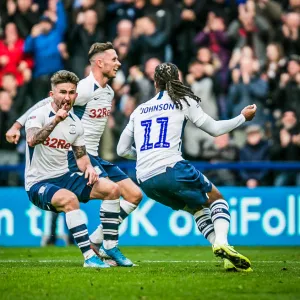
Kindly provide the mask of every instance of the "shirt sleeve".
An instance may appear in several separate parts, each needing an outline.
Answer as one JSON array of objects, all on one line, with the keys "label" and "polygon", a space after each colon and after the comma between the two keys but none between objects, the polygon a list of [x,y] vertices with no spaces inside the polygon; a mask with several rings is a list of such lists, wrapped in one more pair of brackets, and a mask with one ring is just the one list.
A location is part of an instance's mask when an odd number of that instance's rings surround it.
[{"label": "shirt sleeve", "polygon": [[205,122],[200,125],[196,123],[197,128],[198,127],[209,134],[215,137],[218,136],[228,133],[234,129],[240,126],[246,121],[245,117],[241,114],[240,115],[234,118],[228,120],[224,120],[218,121],[215,120],[209,116],[208,115],[205,121]]},{"label": "shirt sleeve", "polygon": [[137,156],[136,150],[132,145],[134,142],[134,138],[133,136],[129,136],[124,130],[120,137],[117,147],[117,154],[122,157],[133,160],[136,160]]},{"label": "shirt sleeve", "polygon": [[202,109],[199,103],[198,103],[194,100],[189,98],[188,101],[190,105],[187,108],[187,117],[192,123],[197,124],[197,127],[201,126],[204,123],[208,116]]},{"label": "shirt sleeve", "polygon": [[54,100],[50,97],[47,98],[42,100],[38,102],[24,113],[22,116],[17,119],[17,122],[24,126],[29,116],[32,112],[41,107],[44,106],[49,103],[53,101]]},{"label": "shirt sleeve", "polygon": [[25,126],[25,131],[27,132],[28,129],[33,128],[41,128],[45,125],[44,122],[44,118],[42,114],[38,113],[37,109],[30,114],[29,115],[26,121]]},{"label": "shirt sleeve", "polygon": [[80,81],[77,87],[77,91],[78,95],[75,101],[74,105],[77,106],[82,106],[86,105],[89,100],[91,95],[90,93],[90,89],[88,89],[86,84],[84,81]]},{"label": "shirt sleeve", "polygon": [[136,110],[131,114],[130,119],[128,123],[123,132],[127,134],[128,136],[133,137],[134,137],[134,122],[135,112]]}]

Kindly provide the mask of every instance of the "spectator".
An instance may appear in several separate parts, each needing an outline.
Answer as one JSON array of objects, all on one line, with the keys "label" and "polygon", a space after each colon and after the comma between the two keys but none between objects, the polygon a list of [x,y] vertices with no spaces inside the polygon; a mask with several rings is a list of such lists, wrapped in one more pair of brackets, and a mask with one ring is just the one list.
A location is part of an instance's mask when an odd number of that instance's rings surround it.
[{"label": "spectator", "polygon": [[72,19],[72,24],[69,25],[76,24],[78,20],[79,19],[83,19],[85,15],[83,13],[89,10],[92,10],[96,12],[98,21],[99,24],[104,25],[105,18],[106,14],[106,7],[103,2],[104,1],[98,0],[79,0],[79,5],[74,9]]},{"label": "spectator", "polygon": [[33,61],[27,54],[26,56],[23,49],[24,45],[24,39],[19,38],[16,26],[14,23],[7,23],[5,27],[5,32],[4,39],[0,41],[0,66],[1,64],[0,73],[0,84],[2,80],[2,76],[8,73],[12,73],[16,79],[19,86],[20,86],[27,82],[31,79],[31,69],[33,66]]},{"label": "spectator", "polygon": [[143,103],[154,97],[155,93],[154,80],[154,75],[156,66],[162,62],[156,58],[151,58],[145,62],[145,66],[144,73],[136,66],[131,67],[130,71],[130,75],[129,79],[130,79],[131,90],[130,92],[132,96],[136,98],[138,104]]},{"label": "spectator", "polygon": [[204,29],[196,35],[194,39],[194,43],[198,46],[203,47],[208,47],[213,54],[218,57],[221,63],[221,83],[226,83],[222,85],[226,85],[228,72],[228,65],[230,57],[229,44],[229,40],[227,34],[225,30],[225,23],[223,19],[219,17],[216,17],[213,13],[209,13],[207,24]]},{"label": "spectator", "polygon": [[[240,162],[248,162],[269,161],[269,146],[267,142],[262,139],[263,136],[262,129],[259,125],[251,125],[246,128],[247,140],[246,144],[240,151]],[[260,169],[256,170],[240,170],[240,176],[244,184],[249,188],[254,188],[258,186],[263,186],[267,184],[268,170]]]},{"label": "spectator", "polygon": [[[254,3],[256,14],[259,16],[263,18],[268,22],[269,26],[269,27],[272,31],[272,36],[274,36],[275,32],[274,33],[273,28],[277,28],[280,23],[282,14],[283,12],[281,5],[272,0],[250,0]],[[247,1],[250,2],[249,0]]]},{"label": "spectator", "polygon": [[276,105],[276,108],[282,111],[288,110],[290,109],[296,112],[297,118],[298,120],[300,117],[300,107],[299,103],[300,95],[300,60],[298,56],[294,56],[290,58],[288,64],[287,73],[282,73],[280,77],[279,87],[277,89],[274,94],[274,101]]},{"label": "spectator", "polygon": [[218,110],[215,93],[214,81],[211,76],[208,76],[205,72],[205,65],[197,61],[190,64],[189,73],[186,77],[186,82],[190,85],[192,90],[194,94],[201,98],[201,102],[200,104],[203,110],[214,119],[218,119],[219,117]]},{"label": "spectator", "polygon": [[164,33],[169,40],[173,28],[173,24],[171,10],[171,4],[168,4],[166,0],[149,0],[149,2],[146,6],[144,10],[145,16],[148,17],[153,18],[155,22],[158,31]]},{"label": "spectator", "polygon": [[285,50],[286,55],[289,56],[295,54],[295,55],[299,55],[300,51],[300,17],[299,13],[296,13],[292,12],[285,15],[283,19],[284,23],[281,28],[281,31],[279,35],[279,39]]},{"label": "spectator", "polygon": [[144,10],[143,9],[143,4],[139,3],[138,2],[138,6],[134,5],[135,0],[114,0],[107,6],[106,25],[106,29],[108,40],[113,40],[116,36],[117,25],[121,20],[126,19],[135,22],[137,18],[142,17],[140,9]]},{"label": "spectator", "polygon": [[[207,160],[212,163],[229,162],[235,162],[238,160],[239,152],[238,148],[234,144],[230,139],[229,134],[226,134],[219,136],[214,139],[214,143],[211,147],[207,148],[203,154],[203,158]],[[213,178],[215,184],[222,186],[233,186],[237,185],[237,180],[235,172],[231,170],[227,169],[220,169],[216,170],[210,170],[205,173],[209,178]]]},{"label": "spectator", "polygon": [[2,81],[0,85],[2,85],[2,89],[7,92],[8,92],[13,101],[13,107],[16,113],[21,114],[25,112],[31,105],[32,107],[32,100],[29,95],[28,90],[28,86],[24,85],[20,87],[17,86],[17,81],[13,73],[7,73],[2,77]]},{"label": "spectator", "polygon": [[299,0],[289,0],[289,10],[295,12],[299,14],[300,12],[300,4]]},{"label": "spectator", "polygon": [[243,47],[239,49],[235,49],[232,54],[229,64],[229,68],[231,71],[235,68],[240,68],[240,63],[243,58],[247,58],[252,60],[253,62],[253,71],[255,72],[259,72],[260,68],[260,64],[258,60],[256,58],[253,49],[249,46],[243,46]]},{"label": "spectator", "polygon": [[[274,143],[272,147],[272,159],[280,161],[291,161],[300,162],[300,125],[296,115],[294,111],[285,111],[281,119],[281,126],[274,136]],[[280,186],[293,185],[300,186],[300,171],[281,171],[277,175],[275,179],[275,186]]]},{"label": "spectator", "polygon": [[79,14],[77,18],[76,23],[71,30],[69,34],[69,38],[68,47],[70,54],[70,69],[80,78],[84,78],[84,72],[85,68],[89,63],[88,56],[87,54],[92,44],[96,42],[104,42],[105,39],[103,30],[98,27],[98,19],[96,11],[91,9]]},{"label": "spectator", "polygon": [[274,99],[275,93],[277,89],[279,80],[281,75],[284,71],[286,67],[287,61],[288,60],[284,57],[283,50],[280,44],[274,43],[272,43],[267,46],[266,55],[267,53],[267,62],[265,68],[266,75],[269,83],[269,94],[268,105],[272,107],[274,109],[276,109],[276,106],[274,104]]},{"label": "spectator", "polygon": [[176,8],[174,14],[174,31],[175,33],[172,40],[174,53],[174,61],[180,70],[185,74],[187,73],[190,60],[195,54],[193,42],[194,36],[195,38],[196,31],[200,29],[203,21],[199,15],[203,9],[203,5],[201,1],[191,0],[183,0]]},{"label": "spectator", "polygon": [[7,0],[7,17],[4,21],[4,23],[11,22],[15,23],[22,38],[26,38],[29,34],[33,26],[38,22],[39,18],[39,6],[31,0],[19,0],[15,1],[13,0]]},{"label": "spectator", "polygon": [[253,47],[255,55],[259,60],[260,64],[264,64],[266,59],[265,54],[265,49],[269,39],[270,28],[268,24],[265,19],[255,15],[255,11],[252,6],[248,5],[249,6],[239,5],[239,20],[235,20],[230,24],[227,32],[230,40],[234,44],[234,48],[240,48],[246,45]]},{"label": "spectator", "polygon": [[198,61],[204,65],[205,69],[205,74],[208,76],[214,76],[216,73],[221,67],[221,63],[217,56],[213,54],[212,53],[207,47],[203,47],[198,49],[196,58],[197,58]]},{"label": "spectator", "polygon": [[57,4],[57,11],[56,22],[45,15],[40,20],[40,22],[33,27],[30,35],[25,39],[25,52],[33,55],[35,66],[34,64],[33,74],[32,91],[34,102],[36,102],[46,97],[48,92],[50,89],[49,84],[51,75],[55,72],[64,68],[63,59],[63,55],[59,46],[62,43],[66,27],[66,18],[63,4],[60,0]]},{"label": "spectator", "polygon": [[[16,151],[16,145],[8,143],[5,138],[5,134],[10,127],[16,119],[17,116],[15,112],[12,108],[13,101],[11,95],[6,91],[1,90],[0,93],[0,165],[3,166],[12,165],[16,165],[19,161],[18,153]],[[0,184],[5,186],[10,185],[18,185],[18,178],[15,172],[10,172],[6,175],[5,172],[0,172]]]},{"label": "spectator", "polygon": [[131,39],[132,35],[133,27],[133,23],[129,20],[122,20],[118,23],[117,28],[117,35],[113,42],[115,48],[118,54],[119,60],[122,64],[121,69],[123,73],[126,78],[129,74],[129,66],[130,62],[128,56]]},{"label": "spectator", "polygon": [[131,45],[130,54],[133,65],[144,65],[147,60],[151,58],[155,57],[164,62],[165,56],[165,49],[168,42],[168,37],[165,33],[158,30],[156,26],[155,19],[148,17],[144,17],[137,20],[133,32],[133,39]]},{"label": "spectator", "polygon": [[238,114],[242,108],[248,105],[255,103],[258,108],[256,116],[254,121],[262,126],[264,126],[269,117],[265,110],[265,104],[268,94],[268,82],[264,79],[260,77],[255,74],[255,68],[254,61],[249,58],[242,58],[240,65],[240,70],[234,69],[232,73],[232,78],[233,82],[229,90],[228,98],[228,102],[229,116],[233,116]]}]

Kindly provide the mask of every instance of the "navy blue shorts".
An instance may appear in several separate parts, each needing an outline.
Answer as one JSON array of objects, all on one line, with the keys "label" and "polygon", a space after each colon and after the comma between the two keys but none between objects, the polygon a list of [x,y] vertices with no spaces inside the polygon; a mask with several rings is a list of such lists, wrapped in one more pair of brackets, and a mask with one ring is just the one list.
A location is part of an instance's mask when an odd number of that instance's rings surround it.
[{"label": "navy blue shorts", "polygon": [[145,181],[140,183],[141,189],[145,192],[147,196],[175,210],[183,209],[186,206],[191,209],[196,209],[205,204],[208,199],[207,193],[211,192],[212,188],[212,184],[203,174],[187,161],[184,160],[176,163],[174,167],[167,167],[166,172],[153,177]]},{"label": "navy blue shorts", "polygon": [[44,210],[47,210],[57,212],[55,208],[51,203],[53,196],[58,190],[62,189],[66,189],[74,193],[77,197],[79,201],[85,203],[90,200],[90,195],[92,187],[87,185],[88,180],[84,178],[84,176],[77,173],[68,172],[64,175],[59,177],[45,180],[39,182],[33,185],[27,193],[31,202],[38,207]]},{"label": "navy blue shorts", "polygon": [[[122,180],[127,179],[128,177],[119,167],[114,164],[104,160],[102,158],[88,154],[89,157],[93,166],[99,173],[99,177],[107,177],[114,182],[118,182]],[[75,159],[73,151],[69,151],[68,156],[68,165],[71,172],[80,172],[76,163],[76,159]]]}]

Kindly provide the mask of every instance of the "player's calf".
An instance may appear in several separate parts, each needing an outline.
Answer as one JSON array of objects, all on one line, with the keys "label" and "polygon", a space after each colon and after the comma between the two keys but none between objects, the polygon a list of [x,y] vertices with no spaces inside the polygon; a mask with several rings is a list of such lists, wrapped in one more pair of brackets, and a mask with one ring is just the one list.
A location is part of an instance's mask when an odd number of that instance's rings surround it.
[{"label": "player's calf", "polygon": [[128,215],[134,211],[142,199],[143,195],[141,190],[132,180],[127,178],[116,183],[119,185],[121,191],[121,195],[123,198],[120,203],[120,214],[119,218],[121,223],[122,223],[124,219],[128,217]]}]

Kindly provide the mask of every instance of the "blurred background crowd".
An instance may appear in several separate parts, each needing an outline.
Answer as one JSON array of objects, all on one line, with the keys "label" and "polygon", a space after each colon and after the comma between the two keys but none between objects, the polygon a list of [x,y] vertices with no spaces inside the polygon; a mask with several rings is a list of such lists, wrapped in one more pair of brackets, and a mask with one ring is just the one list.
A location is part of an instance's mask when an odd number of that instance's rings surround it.
[{"label": "blurred background crowd", "polygon": [[[201,104],[205,112],[216,119],[226,119],[238,115],[244,106],[254,103],[259,107],[255,120],[235,130],[232,134],[214,138],[197,129],[191,124],[187,124],[185,131],[184,154],[187,159],[201,161],[219,162],[252,161],[300,161],[300,0],[64,0],[0,0],[0,166],[17,164],[24,162],[25,138],[17,145],[7,144],[4,134],[17,118],[31,106],[48,95],[50,76],[59,69],[67,69],[76,73],[81,79],[89,74],[88,50],[93,43],[112,41],[122,65],[116,77],[111,83],[115,93],[113,108],[101,141],[100,154],[106,160],[114,161],[119,159],[116,154],[116,144],[135,107],[153,97],[155,93],[153,81],[155,67],[161,62],[170,61],[176,64],[181,72],[181,78],[202,100]],[[207,170],[206,175],[217,185],[244,185],[251,187],[262,185],[300,185],[300,173],[295,171],[242,170],[237,172],[225,170]],[[14,172],[0,172],[0,185],[13,185],[22,184],[22,179]]]}]

